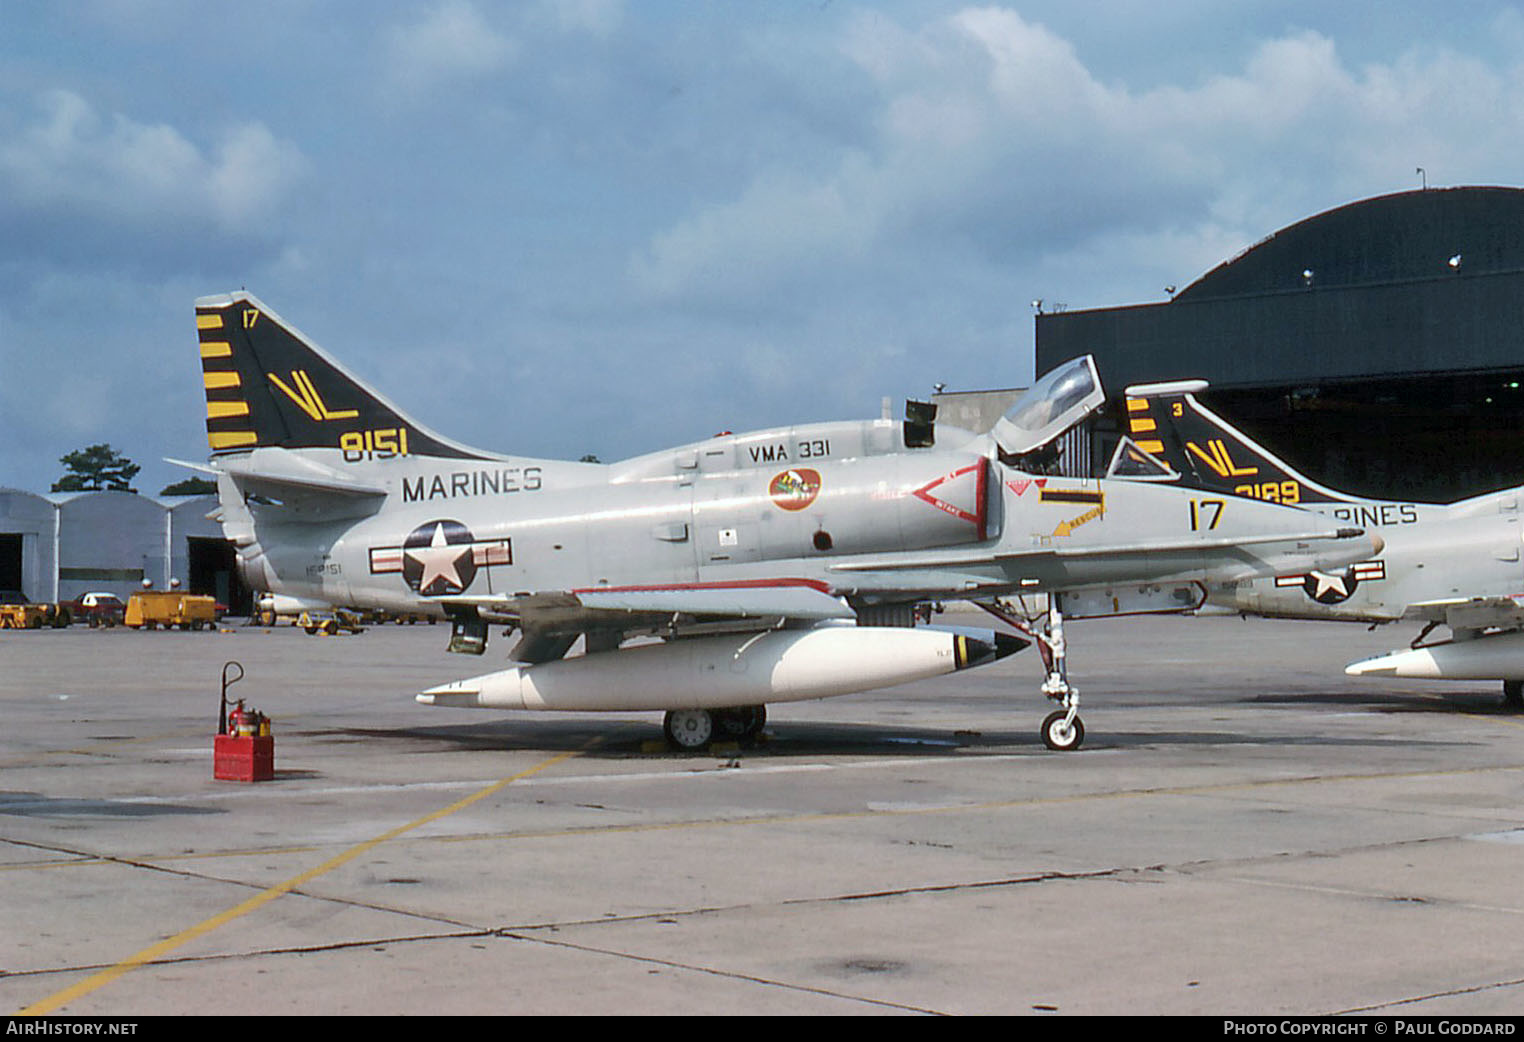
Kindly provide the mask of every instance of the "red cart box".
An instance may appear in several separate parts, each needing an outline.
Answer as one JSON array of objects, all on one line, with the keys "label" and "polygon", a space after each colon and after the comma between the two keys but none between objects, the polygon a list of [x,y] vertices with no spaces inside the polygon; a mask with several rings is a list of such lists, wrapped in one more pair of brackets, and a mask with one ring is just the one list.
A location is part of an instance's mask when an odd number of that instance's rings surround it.
[{"label": "red cart box", "polygon": [[214,779],[253,782],[273,779],[274,744],[272,736],[250,736],[216,735],[214,750]]}]

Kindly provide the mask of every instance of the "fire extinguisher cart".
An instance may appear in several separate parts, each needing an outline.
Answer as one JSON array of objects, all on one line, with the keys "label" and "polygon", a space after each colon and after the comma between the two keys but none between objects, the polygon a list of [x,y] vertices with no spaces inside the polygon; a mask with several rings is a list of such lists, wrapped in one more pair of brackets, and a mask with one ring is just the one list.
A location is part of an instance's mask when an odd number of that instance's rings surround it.
[{"label": "fire extinguisher cart", "polygon": [[[244,672],[240,663],[230,661],[223,666],[219,727],[214,744],[214,779],[249,782],[271,780],[274,776],[274,743],[269,718],[255,709],[245,707],[243,699],[237,700],[229,711],[227,691],[230,685],[242,679]],[[237,668],[237,674],[230,677],[230,671]]]}]

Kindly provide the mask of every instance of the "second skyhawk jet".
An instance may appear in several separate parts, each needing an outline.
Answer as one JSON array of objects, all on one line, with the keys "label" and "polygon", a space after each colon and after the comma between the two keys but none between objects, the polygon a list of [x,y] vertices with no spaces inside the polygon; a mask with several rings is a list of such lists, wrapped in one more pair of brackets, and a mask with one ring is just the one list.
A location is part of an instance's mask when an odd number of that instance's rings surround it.
[{"label": "second skyhawk jet", "polygon": [[[1194,398],[1207,384],[1191,381],[1128,387],[1127,424],[1132,437],[1117,458],[1143,450],[1175,471],[1178,484],[1222,495],[1305,506],[1340,522],[1377,531],[1385,544],[1382,553],[1339,569],[1297,570],[1270,577],[1217,582],[1208,587],[1208,602],[1257,615],[1383,623],[1409,618],[1427,624],[1408,650],[1353,663],[1347,673],[1421,678],[1502,680],[1505,702],[1524,705],[1524,568],[1520,506],[1524,489],[1510,488],[1449,504],[1376,500],[1337,492],[1306,478]],[[1448,626],[1453,639],[1424,645],[1428,633],[1441,624]]]}]

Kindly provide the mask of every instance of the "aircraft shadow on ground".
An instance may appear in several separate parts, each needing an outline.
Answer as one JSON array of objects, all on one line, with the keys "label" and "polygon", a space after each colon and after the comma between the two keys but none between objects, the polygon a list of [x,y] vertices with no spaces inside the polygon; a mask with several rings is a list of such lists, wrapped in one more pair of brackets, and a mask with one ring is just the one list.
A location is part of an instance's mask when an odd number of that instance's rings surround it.
[{"label": "aircraft shadow on ground", "polygon": [[82,798],[76,797],[54,798],[35,792],[13,791],[0,791],[0,815],[47,817],[138,818],[183,815],[225,814],[222,808],[162,803],[144,801]]},{"label": "aircraft shadow on ground", "polygon": [[1242,702],[1250,704],[1281,705],[1330,705],[1351,708],[1364,708],[1376,712],[1399,713],[1403,712],[1426,713],[1520,715],[1520,710],[1505,706],[1498,691],[1466,690],[1417,690],[1407,691],[1375,690],[1367,692],[1336,691],[1291,693],[1266,693],[1243,698]]},{"label": "aircraft shadow on ground", "polygon": [[[662,746],[660,725],[616,722],[581,724],[549,720],[541,721],[495,721],[489,723],[391,729],[348,729],[332,733],[357,740],[421,743],[420,752],[494,751],[581,752],[588,758],[626,759],[632,757],[659,759],[768,756],[786,758],[865,755],[901,758],[946,756],[956,753],[1065,755],[1048,751],[1033,727],[948,731],[883,724],[792,720],[769,726],[761,739],[750,743],[722,743],[703,751],[672,750]],[[1081,752],[1165,746],[1264,745],[1383,747],[1399,744],[1406,746],[1448,746],[1460,743],[1418,737],[1403,739],[1300,733],[1251,733],[1217,729],[1193,731],[1147,731],[1106,728],[1091,731]],[[1433,707],[1417,703],[1394,711],[1428,711]],[[1389,706],[1376,704],[1375,711],[1393,711]]]},{"label": "aircraft shadow on ground", "polygon": [[436,744],[440,751],[483,750],[585,751],[586,756],[597,757],[726,755],[738,750],[741,754],[806,755],[871,753],[875,755],[938,756],[960,749],[1042,745],[1034,729],[958,732],[891,725],[792,720],[775,725],[769,724],[762,738],[754,742],[724,743],[701,753],[662,749],[652,753],[652,746],[662,742],[661,724],[618,721],[580,723],[563,720],[497,721],[475,724],[389,729],[344,729],[333,733],[347,738],[394,741],[412,739]]}]

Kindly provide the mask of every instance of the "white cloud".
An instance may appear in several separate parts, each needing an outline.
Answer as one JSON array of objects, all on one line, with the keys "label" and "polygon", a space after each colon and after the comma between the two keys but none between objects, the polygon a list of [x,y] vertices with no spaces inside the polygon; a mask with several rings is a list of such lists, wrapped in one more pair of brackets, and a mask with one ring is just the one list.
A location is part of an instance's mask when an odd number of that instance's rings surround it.
[{"label": "white cloud", "polygon": [[564,31],[588,33],[596,37],[607,38],[623,23],[625,5],[622,0],[543,0],[540,6],[543,17],[547,18]]},{"label": "white cloud", "polygon": [[[1139,90],[1094,76],[1068,41],[1006,9],[969,9],[910,31],[877,16],[853,19],[839,49],[870,83],[875,107],[870,135],[842,145],[834,158],[812,155],[775,161],[727,202],[710,203],[657,233],[630,260],[634,287],[659,297],[721,293],[758,297],[819,278],[837,264],[877,255],[978,256],[985,265],[1032,265],[1045,254],[1102,255],[1105,242],[1125,243],[1124,255],[1178,254],[1192,243],[1250,242],[1292,220],[1376,191],[1416,187],[1413,168],[1425,165],[1443,183],[1515,180],[1524,152],[1524,97],[1518,68],[1501,71],[1477,59],[1434,48],[1415,48],[1386,63],[1350,68],[1330,38],[1297,30],[1262,43],[1232,75]],[[1149,236],[1160,237],[1160,251],[1145,248]]]},{"label": "white cloud", "polygon": [[753,282],[759,273],[779,268],[801,257],[859,255],[876,238],[883,211],[866,197],[872,174],[857,157],[849,157],[832,180],[819,181],[779,170],[758,178],[736,204],[705,210],[656,237],[645,254],[632,259],[630,273],[640,290],[660,297],[702,287],[728,294]]},{"label": "white cloud", "polygon": [[0,141],[0,185],[11,206],[67,211],[73,216],[107,217],[110,221],[199,218],[228,229],[239,229],[270,213],[306,169],[301,152],[257,122],[232,126],[209,155],[168,124],[141,124],[121,114],[106,120],[79,94],[56,89],[40,97],[41,118]]},{"label": "white cloud", "polygon": [[390,29],[386,34],[385,45],[389,68],[395,81],[407,89],[427,89],[445,81],[469,78],[493,72],[505,66],[516,54],[516,45],[511,39],[495,31],[468,0],[446,0],[430,9],[419,21]]}]

